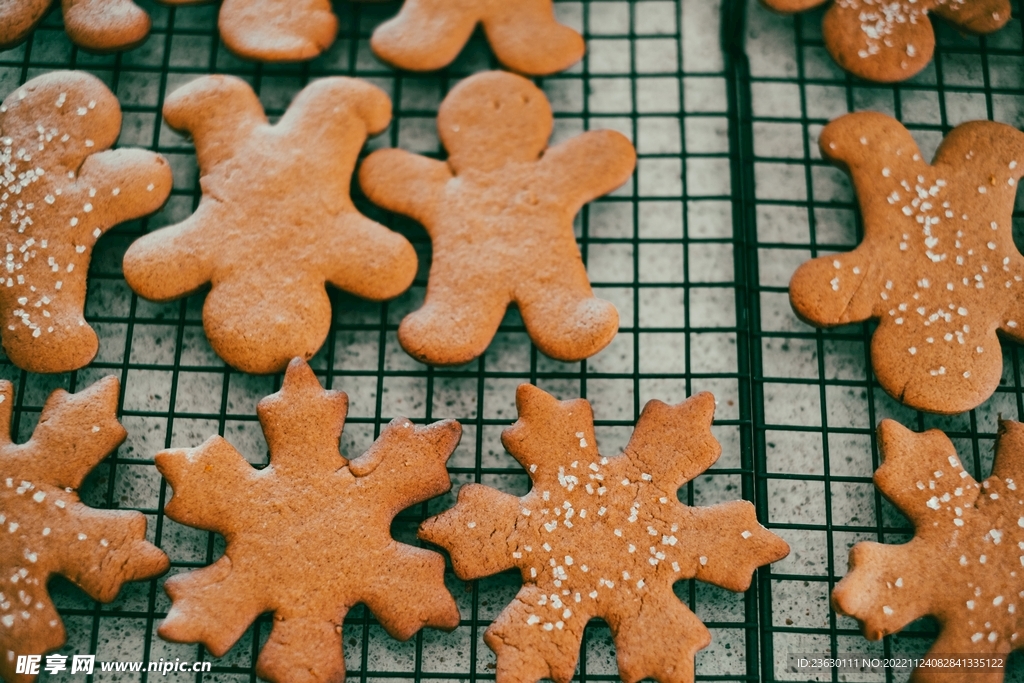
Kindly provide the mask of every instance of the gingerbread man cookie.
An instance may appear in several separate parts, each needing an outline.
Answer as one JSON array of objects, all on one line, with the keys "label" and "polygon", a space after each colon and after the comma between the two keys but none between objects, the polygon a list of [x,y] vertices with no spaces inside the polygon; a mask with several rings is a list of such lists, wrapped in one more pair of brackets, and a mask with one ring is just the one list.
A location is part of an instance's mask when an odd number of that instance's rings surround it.
[{"label": "gingerbread man cookie", "polygon": [[[94,52],[107,52],[130,49],[144,42],[150,30],[151,22],[149,16],[131,0],[61,0],[65,30],[72,41],[78,46]],[[0,50],[11,48],[25,40],[36,25],[43,19],[54,0],[3,0],[0,4]]]},{"label": "gingerbread man cookie", "polygon": [[[221,38],[228,49],[240,57],[265,62],[293,62],[314,59],[334,43],[338,28],[338,21],[331,8],[331,0],[224,0],[219,12],[218,25]],[[173,5],[195,4],[195,0],[162,0]]]},{"label": "gingerbread man cookie", "polygon": [[227,544],[224,556],[206,568],[172,577],[164,585],[174,603],[158,634],[174,642],[201,642],[216,656],[223,656],[262,612],[274,612],[274,627],[257,660],[256,675],[275,683],[342,682],[346,674],[342,653],[342,625],[346,612],[359,601],[367,605],[390,635],[404,641],[425,625],[451,630],[459,624],[459,612],[443,581],[445,560],[435,552],[399,543],[390,536],[390,524],[399,511],[451,489],[445,463],[462,436],[459,423],[449,420],[418,428],[404,418],[395,418],[365,454],[349,462],[338,452],[348,399],[343,392],[324,391],[308,365],[296,358],[288,367],[281,391],[260,401],[257,410],[270,450],[270,465],[256,471],[227,441],[215,435],[194,450],[168,450],[156,455],[156,465],[175,490],[164,512],[177,522],[224,534]]},{"label": "gingerbread man cookie", "polygon": [[[935,34],[928,13],[934,13],[964,31],[977,34],[991,33],[1005,25],[1011,18],[1010,0],[834,0],[823,18],[822,33],[827,50],[841,67],[853,74],[872,81],[889,83],[906,80],[919,72],[931,61],[935,46]],[[762,0],[769,7],[780,12],[790,13],[803,11],[825,4],[829,0]]]},{"label": "gingerbread man cookie", "polygon": [[617,188],[629,179],[635,165],[635,151],[624,135],[608,130],[588,132],[546,150],[553,126],[552,110],[544,94],[525,78],[504,72],[487,72],[472,76],[455,86],[439,108],[438,131],[449,156],[446,163],[394,149],[376,151],[368,157],[360,169],[360,183],[367,196],[382,207],[413,218],[425,226],[433,242],[433,258],[424,306],[401,321],[399,340],[408,353],[423,362],[441,365],[466,363],[484,353],[511,302],[518,305],[530,337],[541,351],[558,360],[575,361],[595,354],[610,342],[618,330],[618,316],[613,304],[594,298],[573,232],[573,218],[584,204]]},{"label": "gingerbread man cookie", "polygon": [[325,282],[372,301],[393,298],[409,287],[416,273],[417,257],[408,240],[358,213],[349,196],[350,180],[358,153],[367,137],[385,130],[390,120],[390,100],[380,89],[356,78],[326,78],[314,82],[301,91],[277,125],[269,124],[256,94],[243,80],[228,76],[205,76],[173,92],[165,104],[164,115],[170,126],[193,135],[201,173],[202,199],[195,213],[182,223],[153,232],[136,241],[123,258],[126,282],[142,297],[162,302],[184,297],[212,282],[203,310],[204,329],[214,349],[227,363],[248,373],[277,373],[294,357],[312,358],[327,337],[332,317]]},{"label": "gingerbread man cookie", "polygon": [[872,319],[880,320],[871,343],[871,362],[881,385],[892,396],[914,408],[949,415],[974,408],[991,396],[1001,380],[1002,358],[997,332],[1024,342],[1024,259],[1014,245],[1011,221],[1018,181],[1024,171],[1024,133],[1003,124],[981,121],[962,124],[946,135],[931,165],[924,161],[914,140],[900,123],[885,115],[867,112],[843,116],[824,128],[820,140],[823,156],[850,172],[863,215],[864,239],[853,252],[820,257],[801,266],[790,281],[790,300],[798,316],[813,325],[828,327]]},{"label": "gingerbread man cookie", "polygon": [[519,498],[479,484],[462,486],[456,507],[422,523],[420,537],[449,549],[457,576],[469,580],[514,568],[520,570],[524,586],[483,635],[486,642],[497,654],[497,680],[528,683],[543,678],[566,683],[574,676],[584,627],[593,616],[607,620],[615,640],[620,677],[628,683],[649,677],[665,683],[692,683],[695,652],[709,644],[712,637],[703,624],[673,593],[673,583],[693,577],[737,592],[748,589],[754,569],[787,556],[788,544],[759,525],[751,502],[734,501],[703,508],[685,506],[678,499],[676,490],[715,463],[722,449],[710,431],[715,399],[705,392],[675,406],[649,401],[623,454],[609,458],[598,453],[590,404],[585,400],[560,401],[532,385],[520,385],[515,398],[520,420],[501,434],[504,447],[530,472],[531,492]]},{"label": "gingerbread man cookie", "polygon": [[108,376],[76,394],[55,390],[47,400],[32,438],[22,445],[11,442],[13,387],[9,381],[0,381],[0,679],[9,683],[31,683],[36,675],[16,672],[17,656],[40,655],[63,646],[66,638],[63,625],[46,588],[50,578],[59,574],[72,581],[96,601],[112,602],[124,582],[152,578],[165,572],[170,565],[164,553],[146,541],[146,518],[140,512],[87,507],[76,492],[89,472],[124,441],[126,432],[116,419],[119,390],[118,379]]},{"label": "gingerbread man cookie", "polygon": [[156,211],[169,197],[172,179],[169,165],[160,155],[139,149],[109,150],[120,132],[121,112],[117,99],[100,80],[86,73],[62,71],[39,76],[12,92],[0,107],[0,233],[4,245],[0,273],[0,338],[9,359],[21,368],[35,372],[55,373],[75,370],[88,364],[98,351],[98,338],[83,317],[87,274],[93,248],[100,235],[118,224]]},{"label": "gingerbread man cookie", "polygon": [[[879,446],[884,462],[874,475],[876,487],[912,521],[916,533],[908,543],[895,545],[861,541],[850,552],[850,572],[833,590],[832,601],[836,611],[857,618],[866,637],[874,641],[897,631],[926,614],[937,618],[941,631],[929,654],[1002,659],[1024,645],[1024,499],[1024,424],[1001,420],[992,476],[979,485],[963,467],[950,440],[939,429],[917,434],[888,419],[879,426]],[[1000,667],[987,667],[966,677],[961,670],[918,669],[912,679],[998,682],[1004,679]]]},{"label": "gingerbread man cookie", "polygon": [[530,75],[548,75],[563,71],[580,60],[586,51],[582,35],[556,21],[552,0],[406,0],[398,15],[378,27],[371,37],[371,48],[380,59],[396,67],[412,71],[433,71],[449,65],[462,50],[477,25],[481,25],[495,55],[502,64],[517,72]]}]

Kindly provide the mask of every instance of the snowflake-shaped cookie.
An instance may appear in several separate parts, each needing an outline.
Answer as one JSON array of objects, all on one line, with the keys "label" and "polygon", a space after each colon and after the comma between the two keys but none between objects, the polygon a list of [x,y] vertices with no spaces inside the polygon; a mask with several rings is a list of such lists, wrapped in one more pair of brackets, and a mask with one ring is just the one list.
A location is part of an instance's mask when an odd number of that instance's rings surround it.
[{"label": "snowflake-shaped cookie", "polygon": [[459,612],[443,581],[444,559],[437,553],[397,542],[390,535],[390,524],[399,511],[450,489],[445,463],[461,437],[461,425],[450,420],[418,428],[404,418],[395,418],[365,454],[349,462],[338,452],[348,399],[343,392],[324,391],[309,366],[297,358],[289,365],[281,391],[260,401],[257,410],[270,450],[270,465],[262,470],[253,469],[229,443],[216,435],[195,449],[164,451],[156,456],[156,465],[175,490],[165,514],[180,523],[224,534],[227,544],[224,556],[207,568],[170,578],[165,585],[174,605],[159,629],[160,636],[176,642],[202,642],[216,656],[222,656],[262,612],[274,612],[274,628],[257,661],[257,676],[278,683],[307,683],[345,680],[341,628],[346,612],[359,601],[367,605],[390,635],[405,640],[425,625],[452,630],[459,624]]},{"label": "snowflake-shaped cookie", "polygon": [[931,165],[924,161],[913,138],[899,122],[882,114],[866,112],[843,116],[824,128],[820,140],[823,155],[850,172],[864,219],[864,239],[851,253],[824,256],[801,265],[790,282],[790,298],[797,315],[815,326],[830,327],[874,318],[880,321],[871,343],[871,362],[881,385],[890,395],[917,409],[949,414],[970,410],[990,397],[1001,379],[1002,357],[996,331],[1024,342],[1024,259],[1013,243],[1011,218],[1019,179],[1024,171],[1024,134],[1007,125],[981,121],[962,124],[946,135]]},{"label": "snowflake-shaped cookie", "polygon": [[[850,573],[834,588],[832,602],[838,612],[857,618],[867,638],[875,640],[900,630],[919,617],[932,614],[940,623],[940,633],[930,652],[937,655],[1004,656],[1024,645],[1022,611],[1024,607],[1024,424],[1001,420],[992,476],[979,485],[963,467],[950,440],[939,429],[916,434],[890,419],[879,426],[879,446],[884,462],[874,475],[876,487],[912,521],[916,535],[907,543],[894,546],[865,541],[854,546],[850,554]],[[1001,681],[1002,673],[991,673],[977,680]]]},{"label": "snowflake-shaped cookie", "polygon": [[229,76],[205,76],[177,89],[166,101],[163,114],[170,126],[193,135],[201,174],[202,198],[196,212],[184,222],[148,234],[131,245],[124,258],[124,275],[131,288],[148,299],[169,302],[212,284],[203,309],[204,331],[217,354],[234,367],[250,373],[280,372],[293,357],[312,358],[326,338],[333,318],[326,283],[370,300],[392,299],[410,286],[417,271],[417,256],[407,239],[360,214],[349,196],[352,172],[365,139],[386,129],[391,115],[391,101],[381,89],[358,79],[335,77],[316,80],[301,91],[275,126],[269,123],[255,91],[241,79]]},{"label": "snowflake-shaped cookie", "polygon": [[455,60],[479,24],[482,28],[496,57],[503,65],[516,72],[533,75],[548,75],[563,71],[580,60],[585,53],[585,41],[579,33],[557,21],[552,0],[405,0],[399,14],[376,28],[371,39],[371,48],[380,59],[399,68],[415,71],[431,71],[443,68]]},{"label": "snowflake-shaped cookie", "polygon": [[[935,46],[935,34],[928,14],[934,13],[964,31],[976,34],[990,33],[1004,26],[1011,18],[1010,0],[834,0],[823,19],[822,32],[826,48],[840,66],[855,75],[877,82],[894,82],[906,80],[921,71],[931,60]],[[787,13],[804,11],[824,4],[830,0],[762,0],[766,5],[774,10]]]},{"label": "snowflake-shaped cookie", "polygon": [[80,500],[77,490],[88,473],[126,438],[126,432],[116,419],[119,385],[116,378],[108,377],[75,394],[57,390],[48,397],[30,441],[20,445],[10,439],[14,389],[9,381],[0,381],[0,679],[12,683],[26,683],[36,677],[15,673],[17,655],[41,654],[60,647],[65,641],[65,630],[46,589],[48,580],[57,573],[69,579],[97,601],[112,602],[124,581],[147,579],[163,573],[169,565],[166,555],[145,540],[146,519],[140,512],[90,508]]},{"label": "snowflake-shaped cookie", "polygon": [[522,384],[516,394],[519,421],[503,432],[502,443],[529,472],[533,490],[521,499],[475,483],[462,486],[456,507],[423,523],[419,536],[450,550],[456,574],[467,581],[515,567],[521,571],[524,586],[485,634],[485,641],[498,654],[498,680],[532,682],[544,677],[563,683],[573,677],[585,624],[593,617],[603,617],[611,627],[616,643],[620,677],[630,683],[649,676],[665,683],[693,681],[694,653],[710,643],[710,634],[698,618],[673,594],[674,582],[692,577],[736,591],[746,590],[755,568],[786,556],[789,546],[758,524],[752,504],[739,500],[704,508],[686,506],[678,501],[676,489],[714,464],[722,450],[710,431],[715,399],[705,392],[675,406],[649,401],[622,456],[602,457],[596,447],[591,406],[586,400],[559,401],[536,387]]},{"label": "snowflake-shaped cookie", "polygon": [[169,166],[162,156],[140,149],[109,150],[120,132],[121,112],[117,99],[98,78],[83,72],[59,71],[37,77],[14,91],[0,106],[0,251],[0,337],[9,358],[19,367],[35,372],[65,372],[81,368],[92,360],[98,349],[98,337],[83,317],[87,274],[93,247],[103,233],[119,223],[149,214],[159,208],[169,196],[172,180]]}]

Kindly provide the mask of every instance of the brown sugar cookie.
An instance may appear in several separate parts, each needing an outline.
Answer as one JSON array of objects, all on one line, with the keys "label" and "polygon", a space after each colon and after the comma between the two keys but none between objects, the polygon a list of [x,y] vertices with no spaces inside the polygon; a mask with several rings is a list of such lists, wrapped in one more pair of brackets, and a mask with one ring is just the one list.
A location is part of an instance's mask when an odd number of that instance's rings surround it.
[{"label": "brown sugar cookie", "polygon": [[[61,0],[65,30],[72,41],[78,46],[94,52],[107,52],[130,49],[144,42],[150,30],[151,22],[148,14],[130,0]],[[44,17],[54,0],[3,0],[0,4],[0,50],[11,48],[28,38],[31,31]]]},{"label": "brown sugar cookie", "polygon": [[174,642],[201,642],[216,656],[223,656],[262,612],[274,612],[274,627],[257,660],[256,675],[275,683],[343,682],[346,673],[342,653],[342,625],[346,612],[359,601],[367,605],[391,636],[405,641],[424,625],[451,630],[459,624],[459,612],[443,581],[444,559],[437,553],[397,542],[390,536],[390,525],[397,512],[451,489],[445,463],[461,438],[461,425],[451,420],[420,427],[401,417],[392,421],[366,453],[350,462],[338,452],[348,399],[343,392],[323,390],[308,364],[296,358],[289,365],[281,391],[260,401],[257,410],[270,451],[270,465],[262,470],[253,469],[229,443],[216,435],[195,449],[164,451],[156,456],[156,465],[174,489],[165,514],[181,523],[223,534],[227,542],[224,556],[208,567],[172,577],[164,585],[174,604],[158,633]]},{"label": "brown sugar cookie", "polygon": [[360,214],[349,197],[350,179],[359,152],[367,137],[383,131],[390,121],[390,101],[383,91],[364,81],[342,77],[316,80],[300,92],[277,124],[270,126],[255,92],[243,80],[228,76],[205,76],[173,92],[164,105],[164,117],[173,128],[190,133],[195,140],[203,197],[195,213],[188,220],[141,237],[128,249],[123,262],[126,282],[142,297],[162,302],[186,296],[212,282],[203,310],[204,329],[214,350],[229,364],[248,373],[277,373],[294,357],[311,358],[326,340],[332,318],[325,282],[372,301],[393,298],[409,287],[416,273],[417,257],[408,240]]},{"label": "brown sugar cookie", "polygon": [[360,169],[360,183],[367,196],[378,205],[423,223],[433,242],[433,258],[424,306],[402,320],[398,339],[409,354],[426,363],[446,365],[466,363],[485,352],[510,302],[518,305],[530,337],[541,351],[558,360],[575,361],[595,354],[609,343],[618,330],[618,315],[612,303],[594,298],[573,232],[573,218],[584,204],[617,188],[629,179],[635,165],[635,150],[624,136],[609,130],[587,132],[547,150],[553,126],[552,110],[544,94],[525,78],[503,72],[486,72],[467,78],[450,91],[438,111],[438,131],[450,157],[445,163],[392,148],[371,153]]},{"label": "brown sugar cookie", "polygon": [[899,122],[885,115],[867,112],[843,116],[826,126],[819,139],[824,156],[851,174],[864,222],[864,241],[851,253],[822,256],[799,267],[790,283],[790,300],[797,315],[814,326],[829,327],[875,318],[880,322],[871,343],[871,362],[881,385],[892,396],[914,408],[948,415],[973,409],[990,397],[1000,382],[1002,355],[996,332],[1024,342],[1024,260],[1013,243],[1011,218],[1019,179],[1024,171],[1024,134],[1007,125],[984,121],[964,123],[946,135],[931,165],[924,161],[911,135]]},{"label": "brown sugar cookie", "polygon": [[[975,34],[990,34],[1005,25],[1011,18],[1010,0],[834,0],[824,16],[822,30],[825,46],[831,55],[842,68],[857,76],[876,82],[894,82],[906,80],[921,71],[931,61],[935,46],[935,34],[928,14],[933,13],[950,22],[960,30]],[[829,0],[761,0],[771,9],[786,13],[800,12],[825,4]]]},{"label": "brown sugar cookie", "polygon": [[76,492],[87,474],[124,441],[126,432],[116,419],[119,390],[117,378],[110,376],[73,395],[59,389],[48,397],[31,439],[22,445],[11,442],[13,387],[9,381],[0,381],[0,679],[9,683],[28,683],[37,677],[33,674],[16,673],[17,656],[40,655],[63,646],[66,638],[63,625],[46,589],[49,578],[59,574],[69,579],[97,601],[112,602],[124,582],[152,578],[165,572],[170,564],[163,552],[146,541],[146,516],[136,511],[88,508]]},{"label": "brown sugar cookie", "polygon": [[[858,619],[867,638],[875,640],[900,630],[920,616],[931,615],[939,621],[940,633],[929,654],[966,657],[1004,656],[1024,645],[1024,527],[1024,424],[1001,420],[992,476],[979,485],[963,468],[951,441],[939,429],[916,434],[890,419],[879,425],[879,447],[884,461],[873,477],[877,487],[912,523],[916,532],[910,542],[896,546],[861,541],[850,552],[850,572],[833,590],[832,603],[837,611]],[[917,669],[913,680],[983,681],[995,683],[1004,679],[1002,670],[980,671],[965,677],[964,670]]]},{"label": "brown sugar cookie", "polygon": [[580,34],[555,20],[553,0],[455,0],[405,0],[399,14],[379,26],[372,35],[371,48],[378,58],[396,67],[412,71],[431,71],[443,68],[453,62],[466,44],[477,25],[481,25],[495,55],[503,65],[517,72],[530,75],[548,75],[563,71],[580,60],[585,52],[584,39]]},{"label": "brown sugar cookie", "polygon": [[93,247],[102,234],[117,224],[157,211],[169,195],[172,180],[169,165],[160,155],[140,149],[109,150],[118,136],[122,117],[117,99],[97,77],[81,72],[60,71],[37,77],[12,92],[0,107],[0,250],[0,338],[10,360],[23,369],[47,373],[68,372],[90,363],[98,348],[98,337],[83,317],[87,275]]},{"label": "brown sugar cookie", "polygon": [[620,677],[628,683],[649,677],[665,683],[693,682],[695,652],[709,644],[712,637],[703,624],[672,592],[674,582],[694,578],[738,592],[748,589],[754,569],[787,556],[788,545],[758,524],[752,503],[737,500],[708,507],[690,507],[678,502],[677,489],[712,465],[722,452],[710,429],[716,402],[705,392],[675,406],[649,401],[623,454],[609,458],[598,453],[590,404],[585,400],[560,401],[532,385],[520,385],[515,398],[520,420],[501,434],[504,447],[530,472],[531,493],[519,498],[482,485],[468,484],[460,489],[456,507],[422,523],[420,537],[449,549],[457,575],[467,581],[516,567],[522,574],[523,588],[486,631],[484,640],[497,654],[497,681],[531,682],[543,678],[565,683],[574,675],[584,627],[593,616],[607,620],[615,639]]},{"label": "brown sugar cookie", "polygon": [[[221,38],[228,49],[240,57],[265,62],[293,62],[314,59],[333,44],[338,30],[338,20],[331,8],[331,0],[224,0],[219,11],[218,26]],[[172,5],[195,4],[195,0],[161,0]]]}]

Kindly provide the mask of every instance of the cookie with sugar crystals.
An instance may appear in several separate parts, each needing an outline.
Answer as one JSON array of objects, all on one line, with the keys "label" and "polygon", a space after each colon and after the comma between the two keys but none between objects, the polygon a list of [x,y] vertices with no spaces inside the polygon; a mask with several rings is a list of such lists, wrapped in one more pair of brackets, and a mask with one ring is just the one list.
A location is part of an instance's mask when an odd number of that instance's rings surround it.
[{"label": "cookie with sugar crystals", "polygon": [[[932,58],[935,46],[935,33],[928,14],[935,14],[963,31],[975,34],[991,33],[1004,26],[1011,18],[1010,0],[834,0],[823,18],[822,33],[827,50],[841,67],[853,74],[875,82],[896,82],[908,79],[924,69]],[[762,0],[769,8],[786,13],[800,12],[823,5],[830,0]]]},{"label": "cookie with sugar crystals", "polygon": [[[916,434],[893,420],[884,420],[878,429],[879,447],[884,462],[874,475],[876,487],[914,524],[914,536],[909,542],[895,545],[861,541],[850,551],[850,570],[832,592],[833,608],[860,621],[865,636],[873,641],[899,631],[918,618],[930,614],[938,620],[940,631],[928,654],[1005,661],[1010,652],[1024,647],[1024,527],[1024,424],[1001,420],[992,475],[979,485],[964,468],[951,441],[938,429]],[[1002,666],[981,667],[968,677],[959,669],[919,668],[913,675],[913,680],[1002,682]]]},{"label": "cookie with sugar crystals", "polygon": [[450,630],[459,624],[459,612],[443,581],[445,561],[439,553],[396,542],[389,529],[398,512],[451,489],[445,463],[461,438],[461,426],[453,419],[417,427],[404,418],[393,419],[365,454],[349,461],[338,452],[348,399],[343,392],[323,390],[309,365],[297,358],[289,365],[281,391],[260,401],[257,411],[270,451],[270,464],[260,471],[252,467],[227,441],[216,435],[194,449],[167,450],[156,455],[156,465],[174,489],[164,512],[177,522],[225,535],[225,554],[212,565],[167,579],[165,587],[174,604],[159,629],[160,636],[175,642],[201,642],[217,657],[223,656],[262,612],[274,612],[273,629],[257,660],[256,675],[274,683],[344,682],[346,669],[342,655],[342,623],[349,608],[364,602],[391,636],[405,641],[425,625]]},{"label": "cookie with sugar crystals", "polygon": [[203,194],[196,212],[184,222],[157,230],[135,241],[124,255],[124,275],[132,290],[149,300],[169,301],[194,293],[211,283],[203,309],[203,327],[215,352],[229,364],[248,373],[278,373],[293,357],[312,358],[327,337],[333,316],[326,284],[376,302],[398,296],[411,285],[418,265],[414,249],[405,238],[360,214],[349,196],[351,176],[359,153],[368,136],[383,132],[391,118],[391,103],[385,92],[363,80],[340,77],[318,79],[301,90],[277,124],[271,125],[256,94],[248,84],[233,76],[204,76],[174,91],[164,103],[164,117],[173,128],[190,134],[195,142]]},{"label": "cookie with sugar crystals", "polygon": [[[131,49],[145,41],[151,26],[151,21],[147,13],[130,0],[61,0],[64,26],[69,38],[78,46],[91,51],[100,53]],[[4,0],[0,5],[0,50],[11,48],[27,39],[31,32],[44,17],[54,0]]]},{"label": "cookie with sugar crystals", "polygon": [[722,449],[710,430],[715,404],[712,394],[701,393],[674,407],[653,399],[645,407],[622,455],[606,458],[598,452],[590,404],[585,400],[560,401],[532,385],[520,385],[515,399],[520,419],[501,434],[504,447],[527,469],[532,482],[531,492],[519,498],[476,483],[462,486],[456,507],[422,523],[419,536],[450,551],[456,574],[467,581],[515,568],[522,574],[523,588],[484,633],[485,642],[497,653],[497,680],[529,683],[545,677],[563,683],[573,678],[585,625],[595,616],[608,622],[615,642],[620,677],[628,683],[649,677],[665,683],[693,683],[695,652],[709,644],[712,637],[701,621],[673,593],[674,582],[694,578],[736,591],[747,590],[755,568],[787,556],[788,544],[758,524],[753,504],[736,500],[707,507],[690,507],[679,502],[677,489],[715,463]]},{"label": "cookie with sugar crystals", "polygon": [[401,321],[398,338],[404,349],[420,361],[438,365],[464,364],[484,353],[511,302],[517,304],[530,337],[541,351],[558,360],[575,361],[591,356],[606,346],[618,331],[618,314],[613,304],[594,297],[573,231],[573,218],[586,203],[616,189],[630,178],[635,164],[635,151],[625,136],[610,130],[590,131],[548,149],[547,144],[553,128],[553,114],[544,93],[526,79],[506,72],[483,72],[467,78],[451,90],[438,111],[438,132],[449,155],[446,163],[397,149],[376,150],[360,168],[360,185],[372,202],[420,222],[432,237],[433,257],[424,306]]},{"label": "cookie with sugar crystals", "polygon": [[1003,364],[997,332],[1016,341],[1024,341],[1024,259],[1014,245],[1011,222],[1018,181],[1024,171],[1024,133],[1006,125],[985,121],[963,123],[946,135],[931,164],[925,161],[909,132],[898,121],[879,113],[863,112],[840,117],[823,128],[820,139],[822,154],[851,175],[864,222],[864,238],[854,252],[826,255],[803,264],[790,280],[790,300],[797,315],[814,326],[829,327],[873,319],[879,320],[871,342],[871,364],[884,390],[915,409],[951,414],[973,409],[989,398],[998,386]]},{"label": "cookie with sugar crystals", "polygon": [[[219,11],[218,26],[221,39],[230,51],[243,58],[266,62],[295,62],[313,59],[329,48],[334,42],[338,29],[338,20],[332,10],[330,0],[224,0]],[[171,5],[193,5],[196,0],[162,0]]]},{"label": "cookie with sugar crystals", "polygon": [[63,575],[97,601],[112,602],[124,582],[152,578],[165,572],[170,564],[163,552],[146,541],[146,517],[137,511],[91,508],[82,502],[77,491],[88,474],[126,439],[126,432],[116,419],[119,391],[117,378],[109,376],[74,394],[58,389],[49,396],[30,440],[21,445],[11,441],[11,420],[14,396],[12,383],[0,379],[0,679],[9,683],[31,683],[36,675],[17,671],[17,656],[38,656],[61,647],[67,639],[64,626],[49,596],[47,582],[55,575]]},{"label": "cookie with sugar crystals", "polygon": [[173,177],[164,157],[146,150],[127,148],[110,150],[120,132],[121,112],[117,99],[99,79],[85,72],[57,71],[34,78],[10,94],[0,106],[0,338],[10,360],[27,371],[50,373],[68,372],[86,366],[98,352],[98,336],[83,318],[87,287],[86,278],[94,246],[102,234],[118,224],[159,210],[169,195]]},{"label": "cookie with sugar crystals", "polygon": [[399,14],[376,28],[371,39],[371,48],[380,59],[396,67],[412,71],[433,71],[449,65],[463,49],[477,25],[481,25],[495,55],[503,65],[516,72],[531,75],[548,75],[563,71],[580,60],[585,53],[585,43],[580,33],[556,21],[552,0],[457,0],[405,0]]}]

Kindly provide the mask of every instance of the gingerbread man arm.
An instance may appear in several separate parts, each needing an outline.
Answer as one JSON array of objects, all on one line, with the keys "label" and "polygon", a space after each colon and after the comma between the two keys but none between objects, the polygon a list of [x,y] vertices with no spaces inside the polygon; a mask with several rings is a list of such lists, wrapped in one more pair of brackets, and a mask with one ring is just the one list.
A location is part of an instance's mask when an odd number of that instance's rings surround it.
[{"label": "gingerbread man arm", "polygon": [[[102,218],[102,223],[98,227],[104,231],[118,224],[150,214],[158,210],[169,197],[173,181],[170,166],[162,156],[145,150],[131,148],[106,151],[87,157],[79,172],[78,185],[93,206],[94,215]],[[82,230],[91,231],[91,223],[82,222]]]},{"label": "gingerbread man arm", "polygon": [[453,61],[468,41],[480,17],[478,13],[457,7],[449,0],[406,0],[398,15],[379,26],[374,32],[371,39],[372,51],[382,60],[396,67],[413,71],[433,71],[443,68]]},{"label": "gingerbread man arm", "polygon": [[218,25],[221,36],[228,48],[237,55],[253,60],[283,62],[309,60],[320,54],[334,42],[338,28],[338,20],[332,11],[330,0],[225,0],[220,11]]},{"label": "gingerbread man arm", "polygon": [[971,33],[984,34],[994,32],[1007,24],[1012,15],[1011,3],[1007,0],[985,0],[974,3],[960,3],[936,4],[930,11],[957,26]]},{"label": "gingerbread man arm", "polygon": [[359,180],[362,190],[372,202],[388,210],[411,218],[424,225],[428,232],[434,227],[434,210],[441,201],[444,187],[454,176],[446,163],[398,149],[386,149],[374,152],[363,162],[359,174]]},{"label": "gingerbread man arm", "polygon": [[552,0],[519,0],[515,2],[491,3],[492,11],[484,16],[482,21],[485,32],[495,54],[504,65],[519,73],[537,75],[549,75],[565,70],[583,57],[586,48],[582,36],[574,30],[558,22],[555,17]]},{"label": "gingerbread man arm", "polygon": [[0,51],[13,47],[23,41],[35,26],[45,15],[51,3],[51,0],[26,0],[19,2],[8,2],[0,3]]},{"label": "gingerbread man arm", "polygon": [[234,156],[238,145],[248,140],[254,129],[268,123],[263,108],[257,96],[249,85],[237,77],[216,75],[202,77],[174,91],[165,102],[163,110],[164,118],[172,128],[191,135],[194,139],[198,161],[204,175],[219,163]]},{"label": "gingerbread man arm", "polygon": [[552,191],[562,194],[575,213],[585,204],[616,189],[630,179],[636,164],[636,152],[629,140],[619,133],[611,130],[601,130],[584,133],[547,150],[539,162],[541,169],[546,168],[547,177],[552,179]]},{"label": "gingerbread man arm", "polygon": [[181,223],[145,235],[134,242],[125,253],[122,266],[125,279],[134,292],[147,299],[160,302],[171,301],[195,292],[209,282],[213,273],[213,265],[208,258],[207,241],[203,233],[203,227],[208,224],[216,202],[203,199],[194,214]]}]

